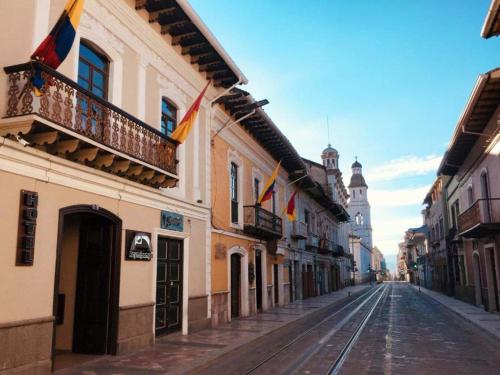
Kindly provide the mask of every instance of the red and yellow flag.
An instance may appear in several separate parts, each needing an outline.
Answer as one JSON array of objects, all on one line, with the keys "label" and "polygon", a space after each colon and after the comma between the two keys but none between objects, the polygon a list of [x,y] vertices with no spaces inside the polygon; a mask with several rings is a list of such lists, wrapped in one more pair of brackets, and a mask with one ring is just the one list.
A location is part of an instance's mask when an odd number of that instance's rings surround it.
[{"label": "red and yellow flag", "polygon": [[179,143],[183,143],[187,138],[192,128],[198,114],[201,102],[208,87],[211,81],[209,81],[199,95],[195,101],[184,116],[180,123],[173,133],[172,132],[171,138],[179,142]]},{"label": "red and yellow flag", "polygon": [[279,170],[280,165],[282,161],[280,161],[266,184],[264,189],[260,195],[258,201],[259,204],[268,200],[271,199],[274,188]]},{"label": "red and yellow flag", "polygon": [[295,190],[290,197],[288,202],[286,211],[288,219],[288,220],[292,222],[297,220],[297,215],[296,210],[295,199],[297,192],[297,190]]}]

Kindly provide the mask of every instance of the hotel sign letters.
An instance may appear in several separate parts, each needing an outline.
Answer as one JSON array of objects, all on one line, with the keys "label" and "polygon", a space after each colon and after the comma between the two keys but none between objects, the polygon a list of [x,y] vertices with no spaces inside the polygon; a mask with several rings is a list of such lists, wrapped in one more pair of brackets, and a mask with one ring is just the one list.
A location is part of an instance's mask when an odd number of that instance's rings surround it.
[{"label": "hotel sign letters", "polygon": [[36,228],[36,224],[38,213],[38,193],[36,192],[21,190],[20,203],[19,223],[18,228],[18,242],[16,262],[17,265],[22,265],[29,266],[33,265],[34,257],[35,238]]},{"label": "hotel sign letters", "polygon": [[168,211],[161,211],[161,228],[175,231],[179,231],[182,232],[183,230],[183,215]]}]

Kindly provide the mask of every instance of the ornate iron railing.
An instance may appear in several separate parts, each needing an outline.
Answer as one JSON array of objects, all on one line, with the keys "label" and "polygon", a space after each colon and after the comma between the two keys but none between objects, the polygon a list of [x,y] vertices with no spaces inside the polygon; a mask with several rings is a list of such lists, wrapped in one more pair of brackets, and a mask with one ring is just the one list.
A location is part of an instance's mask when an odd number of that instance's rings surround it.
[{"label": "ornate iron railing", "polygon": [[[175,175],[176,171],[176,149],[177,143],[164,134],[98,96],[80,86],[72,80],[43,64],[35,62],[3,68],[8,75],[9,86],[8,93],[8,103],[5,118],[34,114],[106,146]],[[46,83],[41,96],[36,96],[32,88],[31,79],[36,69],[41,70],[41,75]]]},{"label": "ornate iron railing", "polygon": [[251,206],[244,206],[244,225],[246,230],[250,232],[255,232],[255,234],[261,234],[265,237],[268,233],[272,237],[281,238],[283,233],[282,228],[282,219],[278,216],[264,209],[259,205],[255,205]]},{"label": "ornate iron railing", "polygon": [[307,238],[307,225],[303,222],[298,221],[294,221],[292,224],[292,231],[291,236],[294,238],[299,239],[303,239]]}]

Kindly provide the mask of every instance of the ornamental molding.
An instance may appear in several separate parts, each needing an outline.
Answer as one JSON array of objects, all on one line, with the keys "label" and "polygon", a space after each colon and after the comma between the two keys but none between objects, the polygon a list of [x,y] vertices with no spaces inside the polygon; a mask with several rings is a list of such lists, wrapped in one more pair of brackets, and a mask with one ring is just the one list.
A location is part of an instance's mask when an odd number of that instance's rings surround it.
[{"label": "ornamental molding", "polygon": [[124,54],[125,47],[123,42],[119,39],[99,21],[87,12],[83,12],[81,19],[80,27],[85,29],[85,35],[90,35],[95,37],[99,41],[105,44],[105,47],[109,47],[115,49],[120,55]]},{"label": "ornamental molding", "polygon": [[[98,1],[88,1],[88,7],[85,9],[95,18],[102,20],[96,22],[106,25],[118,35],[123,39],[123,41],[143,59],[156,69],[158,73],[166,77],[173,81],[178,90],[182,91],[184,95],[194,98],[198,95],[201,90],[196,88],[187,80],[171,65],[167,63],[165,59],[155,52],[155,49],[162,50],[166,50],[165,45],[159,45],[158,40],[159,35],[147,25],[144,25],[142,19],[138,19],[125,11],[123,4],[118,4],[113,0],[106,0],[106,7]],[[118,14],[124,18],[127,24],[125,24],[114,14]],[[197,72],[188,72],[186,68],[186,73],[194,77]],[[140,39],[137,35],[148,37],[148,41]],[[111,7],[116,8],[117,12],[110,12]],[[171,51],[165,51],[169,54],[174,54],[177,52]],[[177,55],[177,59],[182,59],[182,63],[188,63]],[[208,99],[204,99],[204,105],[208,103]],[[165,40],[161,40],[162,44],[168,42]],[[155,48],[151,49],[152,44]],[[194,68],[189,67],[190,71]]]}]

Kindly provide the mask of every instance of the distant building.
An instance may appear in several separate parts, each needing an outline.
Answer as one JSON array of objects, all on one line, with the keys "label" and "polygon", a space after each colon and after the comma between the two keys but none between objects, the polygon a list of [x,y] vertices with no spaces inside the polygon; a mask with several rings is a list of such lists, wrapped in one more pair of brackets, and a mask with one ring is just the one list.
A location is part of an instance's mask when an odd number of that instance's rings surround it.
[{"label": "distant building", "polygon": [[[353,246],[352,250],[358,271],[356,278],[357,282],[364,282],[369,280],[368,276],[371,265],[372,235],[370,206],[367,195],[367,191],[368,187],[362,174],[362,165],[356,160],[352,165],[352,174],[350,182],[348,186],[349,190],[350,200],[348,206],[348,211],[351,218],[350,228],[353,238],[359,238],[359,246]],[[357,244],[357,241],[353,241],[353,244]]]}]

